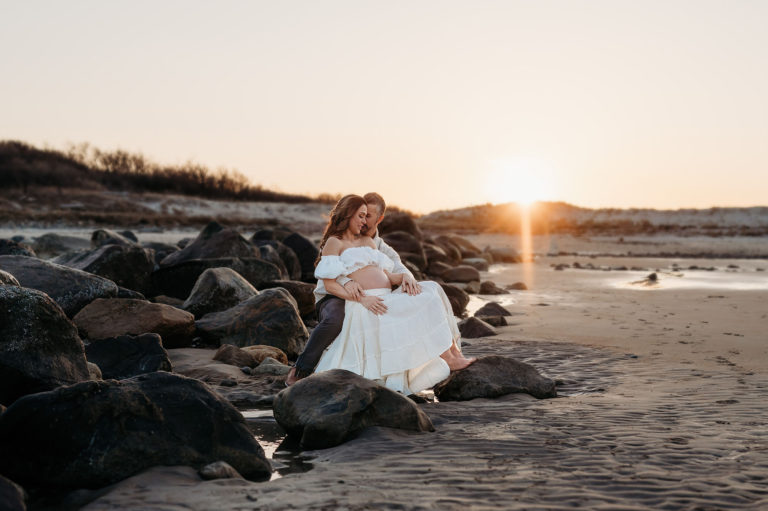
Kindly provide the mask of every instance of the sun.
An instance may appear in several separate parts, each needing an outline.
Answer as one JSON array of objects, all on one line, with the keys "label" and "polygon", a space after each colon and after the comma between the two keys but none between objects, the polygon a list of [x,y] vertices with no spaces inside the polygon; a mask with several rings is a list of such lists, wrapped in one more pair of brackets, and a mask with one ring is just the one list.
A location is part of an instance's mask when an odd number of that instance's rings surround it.
[{"label": "sun", "polygon": [[552,196],[551,169],[538,160],[523,158],[516,159],[500,159],[492,161],[486,179],[486,194],[491,203],[501,203],[514,202],[522,206],[529,206],[535,202],[548,199]]}]

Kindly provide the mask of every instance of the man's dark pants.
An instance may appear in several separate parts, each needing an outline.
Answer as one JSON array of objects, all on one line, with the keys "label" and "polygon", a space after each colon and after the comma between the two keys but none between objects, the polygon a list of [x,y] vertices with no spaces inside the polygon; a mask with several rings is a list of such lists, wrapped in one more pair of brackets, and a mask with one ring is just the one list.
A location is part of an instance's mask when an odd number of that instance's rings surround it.
[{"label": "man's dark pants", "polygon": [[303,378],[312,374],[324,351],[335,339],[341,331],[345,314],[345,300],[327,293],[316,305],[319,322],[311,334],[303,351],[296,360],[296,377]]}]

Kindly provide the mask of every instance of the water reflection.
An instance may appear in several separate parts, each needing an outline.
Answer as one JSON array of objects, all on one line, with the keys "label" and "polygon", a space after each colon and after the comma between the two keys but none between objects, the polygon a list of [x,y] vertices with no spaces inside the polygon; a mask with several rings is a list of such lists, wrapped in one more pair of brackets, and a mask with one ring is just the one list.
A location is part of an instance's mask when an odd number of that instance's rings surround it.
[{"label": "water reflection", "polygon": [[241,412],[246,419],[246,423],[256,439],[264,450],[266,456],[271,462],[274,469],[271,479],[273,480],[281,477],[286,474],[306,472],[313,467],[309,457],[304,456],[297,440],[287,436],[285,432],[274,419],[272,410],[246,410]]}]

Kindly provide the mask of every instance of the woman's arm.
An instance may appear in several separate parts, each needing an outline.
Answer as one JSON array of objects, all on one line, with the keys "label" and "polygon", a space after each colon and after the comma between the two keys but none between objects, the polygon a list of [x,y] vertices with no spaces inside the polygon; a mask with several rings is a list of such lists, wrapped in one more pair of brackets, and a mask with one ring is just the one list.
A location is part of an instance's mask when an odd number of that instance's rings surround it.
[{"label": "woman's arm", "polygon": [[392,285],[398,286],[402,284],[405,274],[401,273],[392,273],[386,270],[383,270]]}]

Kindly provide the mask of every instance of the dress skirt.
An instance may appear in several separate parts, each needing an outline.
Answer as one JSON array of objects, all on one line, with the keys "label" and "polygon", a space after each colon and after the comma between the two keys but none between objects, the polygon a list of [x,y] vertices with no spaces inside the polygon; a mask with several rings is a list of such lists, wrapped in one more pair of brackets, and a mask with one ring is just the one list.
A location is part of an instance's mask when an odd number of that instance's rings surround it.
[{"label": "dress skirt", "polygon": [[458,339],[460,334],[448,299],[441,287],[433,281],[420,282],[423,291],[414,297],[399,290],[393,292],[389,289],[369,289],[364,293],[381,297],[388,310],[384,315],[375,315],[358,302],[346,301],[345,316],[341,332],[321,357],[315,372],[341,368],[376,381],[394,390],[408,395],[430,388],[449,376],[450,370],[440,355],[451,347],[454,339]]}]

